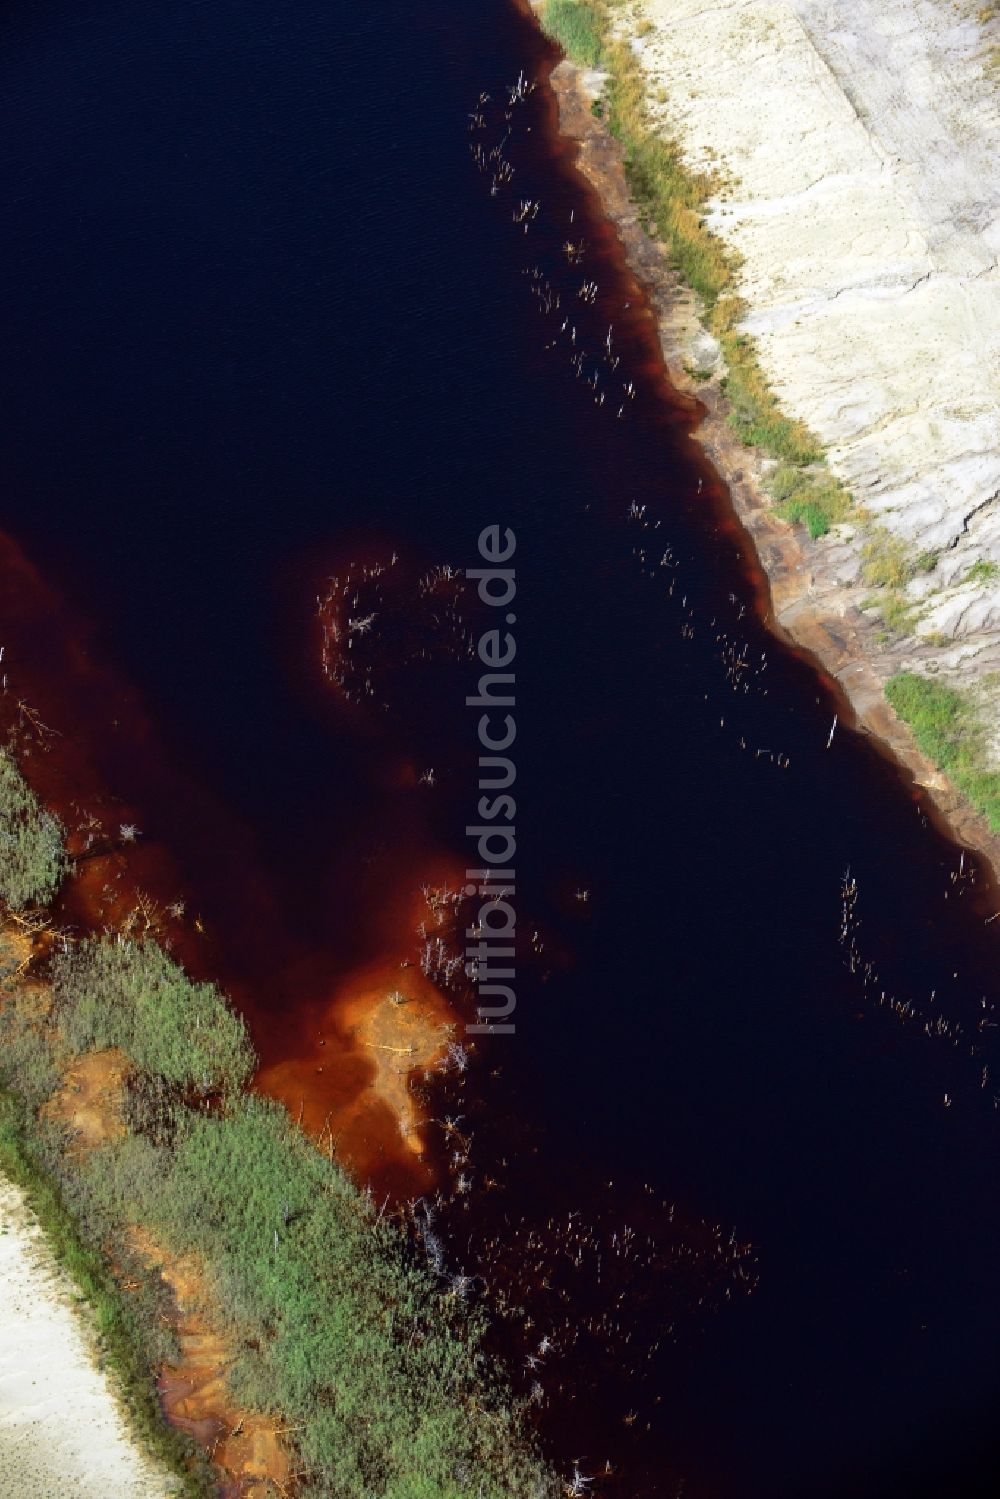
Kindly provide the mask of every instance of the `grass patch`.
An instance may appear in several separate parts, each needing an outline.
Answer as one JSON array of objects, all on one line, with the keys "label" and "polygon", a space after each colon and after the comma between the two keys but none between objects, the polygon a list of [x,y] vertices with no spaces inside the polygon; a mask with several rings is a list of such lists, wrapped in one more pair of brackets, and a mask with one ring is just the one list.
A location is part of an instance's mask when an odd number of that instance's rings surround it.
[{"label": "grass patch", "polygon": [[913,672],[901,672],[892,678],[886,687],[886,696],[898,715],[911,726],[920,748],[942,770],[953,771],[978,750],[982,736],[982,728],[969,700],[956,689],[933,682]]},{"label": "grass patch", "polygon": [[812,539],[818,539],[830,530],[830,519],[821,507],[810,500],[804,498],[795,501],[782,508],[781,515],[792,523],[801,523],[805,525]]},{"label": "grass patch", "polygon": [[985,816],[992,831],[1000,833],[1000,774],[986,764],[986,732],[977,707],[967,694],[911,672],[900,672],[886,686],[886,696],[898,715],[911,727],[919,747],[938,768],[947,773],[976,809]]},{"label": "grass patch", "polygon": [[[43,1225],[98,1316],[144,1436],[155,1426],[152,1375],[142,1350],[156,1346],[160,1310],[152,1293],[133,1302],[118,1293],[96,1246],[109,1246],[120,1264],[132,1225],[143,1225],[176,1256],[195,1251],[205,1265],[207,1291],[236,1350],[228,1381],[235,1401],[280,1416],[295,1434],[295,1467],[305,1477],[298,1494],[326,1499],[555,1499],[559,1485],[538,1457],[500,1365],[484,1352],[485,1318],[465,1305],[465,1288],[419,1256],[399,1225],[382,1216],[335,1162],[320,1154],[278,1104],[242,1093],[221,1110],[190,1106],[161,1090],[154,1114],[126,1111],[143,1132],[110,1141],[81,1159],[67,1154],[61,1129],[36,1117],[8,1094],[0,1107],[0,1167],[34,1184]],[[144,1273],[128,1266],[133,1282]]]},{"label": "grass patch", "polygon": [[915,628],[919,615],[919,608],[910,601],[899,590],[889,589],[878,599],[878,607],[883,622],[890,631],[898,635],[910,634]]},{"label": "grass patch", "polygon": [[603,38],[602,19],[595,8],[581,0],[547,0],[542,15],[543,26],[572,60],[589,67],[595,67],[601,62]]},{"label": "grass patch", "polygon": [[1000,567],[996,562],[986,559],[980,559],[971,565],[965,574],[963,582],[989,582],[995,580],[1000,574]]},{"label": "grass patch", "polygon": [[879,591],[860,605],[864,609],[877,609],[889,632],[897,635],[912,633],[920,616],[921,604],[905,596],[906,585],[920,572],[927,572],[936,564],[936,553],[925,553],[915,556],[907,543],[883,527],[872,529],[861,550],[863,580]]},{"label": "grass patch", "polygon": [[145,1073],[161,1077],[168,1084],[202,1096],[237,1091],[248,1083],[257,1063],[243,1023],[212,985],[193,983],[155,942],[87,939],[57,955],[52,966],[53,992],[63,1032],[74,1053],[117,1046]]},{"label": "grass patch", "polygon": [[11,909],[19,911],[30,905],[45,905],[53,898],[68,869],[68,860],[64,849],[62,825],[56,817],[43,808],[27,784],[8,750],[0,748],[0,898]]},{"label": "grass patch", "polygon": [[869,586],[891,589],[902,589],[915,575],[918,565],[905,541],[883,528],[875,528],[862,547],[862,576]]},{"label": "grass patch", "polygon": [[804,468],[789,464],[780,464],[767,481],[771,492],[778,504],[779,512],[786,520],[805,524],[812,538],[816,539],[828,532],[831,526],[847,518],[850,512],[850,499],[842,485],[822,468]]}]

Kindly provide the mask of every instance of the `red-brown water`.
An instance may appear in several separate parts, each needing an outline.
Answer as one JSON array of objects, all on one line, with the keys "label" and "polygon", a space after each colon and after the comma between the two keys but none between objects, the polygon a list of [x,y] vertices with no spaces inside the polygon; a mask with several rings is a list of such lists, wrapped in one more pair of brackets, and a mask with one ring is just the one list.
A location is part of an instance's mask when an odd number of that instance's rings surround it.
[{"label": "red-brown water", "polygon": [[[527,20],[497,0],[470,11],[442,5],[335,16],[317,3],[99,4],[8,7],[0,62],[11,118],[0,145],[13,208],[4,261],[0,465],[7,508],[0,618],[12,722],[21,696],[62,739],[33,729],[27,767],[90,854],[65,916],[100,925],[150,893],[161,932],[196,971],[218,977],[249,1017],[269,1082],[379,1191],[423,1199],[414,1216],[430,1255],[508,1311],[497,1335],[564,1471],[578,1458],[596,1493],[786,1499],[994,1492],[999,1307],[992,1068],[996,952],[990,882],[930,826],[918,793],[868,743],[843,729],[826,751],[835,693],[761,622],[767,594],[719,485],[688,436],[695,415],[665,382],[648,307],[554,125],[544,86],[504,121],[506,89],[520,72],[542,80],[552,57]],[[464,700],[477,675],[460,642],[483,623],[471,596],[432,619],[418,581],[437,565],[474,566],[478,531],[496,522],[518,533],[518,1004],[516,1036],[489,1038],[426,1086],[425,1160],[374,1095],[356,1007],[419,962],[426,887],[456,886],[467,861],[477,745]],[[330,580],[398,556],[362,666],[338,687],[323,671]],[[494,197],[467,149],[481,91],[501,102],[484,135],[516,172]],[[513,218],[523,200],[540,203],[526,231]],[[578,330],[568,348],[550,296]],[[582,263],[563,253],[568,236],[587,242]]]}]

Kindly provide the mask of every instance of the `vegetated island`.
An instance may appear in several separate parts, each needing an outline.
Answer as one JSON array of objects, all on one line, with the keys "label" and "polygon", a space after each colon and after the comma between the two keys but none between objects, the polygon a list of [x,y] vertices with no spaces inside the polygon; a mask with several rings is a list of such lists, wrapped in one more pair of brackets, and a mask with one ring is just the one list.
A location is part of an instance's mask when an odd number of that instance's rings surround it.
[{"label": "vegetated island", "polygon": [[[539,1456],[521,1404],[514,1399],[502,1368],[485,1350],[486,1316],[468,1303],[468,1285],[419,1254],[397,1222],[306,1136],[280,1105],[249,1090],[257,1062],[244,1023],[213,984],[193,982],[152,936],[120,931],[80,936],[58,929],[49,906],[73,870],[59,820],[38,803],[9,750],[0,749],[0,1194],[8,1231],[25,1203],[91,1310],[87,1331],[143,1453],[134,1481],[120,1452],[116,1494],[276,1494],[333,1499],[552,1499],[563,1487]],[[21,1422],[19,1459],[26,1474],[53,1440],[57,1409],[30,1423],[12,1407],[0,1428]],[[77,1351],[57,1333],[48,1357],[69,1360]],[[14,1275],[25,1268],[24,1256],[7,1254],[0,1265]],[[96,1496],[108,1454],[93,1452]],[[31,1287],[0,1286],[4,1305]],[[16,1408],[16,1369],[3,1369]],[[75,1471],[91,1467],[85,1444]]]},{"label": "vegetated island", "polygon": [[597,189],[657,307],[663,350],[675,385],[704,401],[708,413],[697,434],[720,469],[770,580],[775,622],[822,661],[844,690],[860,720],[908,766],[962,840],[983,851],[1000,874],[1000,224],[1000,3],[980,0],[773,0],[533,0],[543,26],[568,54],[553,74],[563,132],[580,142],[579,166]]}]

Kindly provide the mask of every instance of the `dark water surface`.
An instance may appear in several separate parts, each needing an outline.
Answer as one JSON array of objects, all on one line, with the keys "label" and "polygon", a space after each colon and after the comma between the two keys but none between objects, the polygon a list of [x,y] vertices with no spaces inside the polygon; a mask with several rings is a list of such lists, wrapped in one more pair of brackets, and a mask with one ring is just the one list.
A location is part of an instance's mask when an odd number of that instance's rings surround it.
[{"label": "dark water surface", "polygon": [[[120,749],[113,767],[149,838],[169,845],[216,938],[212,963],[247,1005],[266,1061],[291,1051],[307,1010],[386,943],[386,921],[434,858],[464,862],[476,747],[462,700],[474,668],[454,660],[390,673],[389,712],[339,705],[321,679],[314,602],[329,572],[396,549],[405,567],[474,565],[479,528],[496,521],[518,534],[518,898],[524,937],[516,1033],[480,1048],[453,1112],[462,1112],[471,1185],[440,1212],[451,1262],[524,1296],[532,1324],[507,1326],[518,1388],[541,1385],[540,1423],[565,1472],[576,1458],[600,1494],[756,1499],[997,1493],[1000,1307],[992,1009],[997,990],[989,882],[930,826],[912,787],[846,727],[824,748],[837,702],[810,665],[771,638],[754,613],[762,587],[718,486],[688,436],[692,415],[663,383],[643,299],[553,130],[551,100],[542,87],[504,119],[505,84],[544,73],[546,48],[506,0],[342,8],[307,0],[18,1],[0,16],[0,170],[7,205],[0,261],[0,464],[5,528],[99,634],[93,649],[135,685],[158,747],[198,789],[169,797],[147,768],[151,745]],[[468,152],[472,140],[516,167],[494,197]],[[526,233],[512,221],[521,198],[541,204]],[[467,129],[481,89],[491,92],[481,131]],[[411,771],[434,765],[437,785],[415,789]],[[580,265],[560,248],[586,239]]]}]

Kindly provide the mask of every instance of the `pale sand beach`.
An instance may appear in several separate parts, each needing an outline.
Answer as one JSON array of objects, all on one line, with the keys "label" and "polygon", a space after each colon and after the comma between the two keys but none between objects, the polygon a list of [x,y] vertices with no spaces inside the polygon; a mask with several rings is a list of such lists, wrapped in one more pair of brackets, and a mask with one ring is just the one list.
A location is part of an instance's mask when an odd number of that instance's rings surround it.
[{"label": "pale sand beach", "polygon": [[108,1378],[99,1368],[97,1339],[67,1277],[57,1265],[19,1190],[0,1178],[0,1499],[157,1499],[178,1492],[179,1484],[140,1451],[129,1435]]}]

